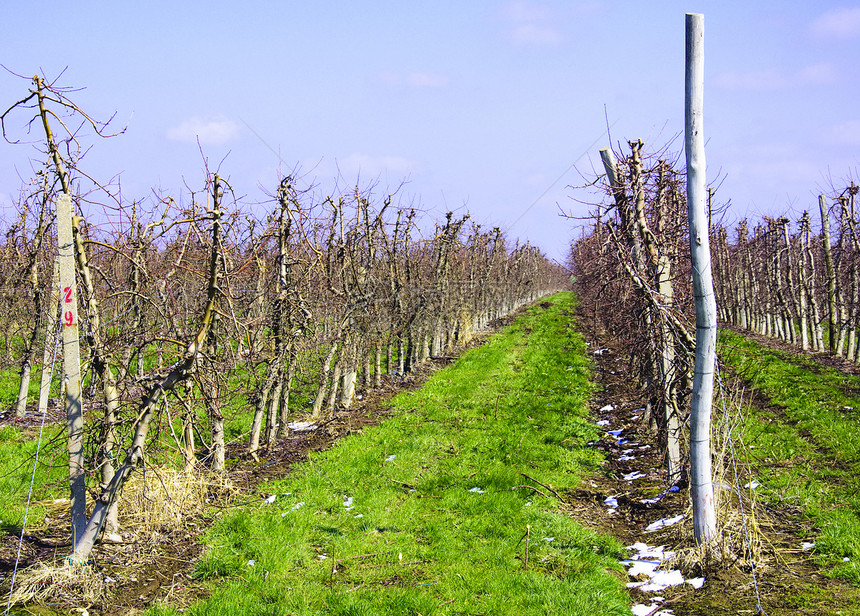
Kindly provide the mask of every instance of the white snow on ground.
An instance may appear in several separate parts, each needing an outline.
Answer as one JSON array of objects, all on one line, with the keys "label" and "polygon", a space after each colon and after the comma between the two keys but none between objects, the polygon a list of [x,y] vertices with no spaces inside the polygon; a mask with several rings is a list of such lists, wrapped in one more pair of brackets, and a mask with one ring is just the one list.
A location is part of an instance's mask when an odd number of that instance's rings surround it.
[{"label": "white snow on ground", "polygon": [[616,407],[612,404],[608,404],[599,409],[599,412],[609,412],[614,411]]},{"label": "white snow on ground", "polygon": [[630,473],[623,475],[623,477],[626,481],[631,482],[636,479],[638,479],[645,476],[646,475],[638,471],[635,471]]},{"label": "white snow on ground", "polygon": [[307,422],[292,422],[288,425],[289,429],[295,432],[308,431],[312,431],[317,429],[316,423],[309,421]]},{"label": "white snow on ground", "polygon": [[647,527],[646,526],[645,532],[654,532],[661,529],[675,524],[679,522],[684,519],[685,515],[684,514],[680,514],[676,516],[669,518],[663,518],[654,522]]},{"label": "white snow on ground", "polygon": [[611,423],[607,420],[601,420],[596,423],[597,426],[607,426]]},{"label": "white snow on ground", "polygon": [[[624,565],[628,567],[628,575],[638,580],[626,583],[628,588],[636,588],[641,592],[659,592],[671,586],[682,585],[686,583],[697,589],[702,587],[705,578],[697,578],[685,579],[682,573],[678,570],[659,570],[660,566],[675,554],[670,551],[666,551],[664,546],[650,546],[641,542],[637,542],[626,548],[632,552],[631,559],[622,561]],[[671,610],[660,610],[660,605],[665,599],[660,596],[650,597],[650,604],[637,604],[631,607],[633,615],[652,616],[672,614]],[[642,577],[648,578],[642,581]]]}]

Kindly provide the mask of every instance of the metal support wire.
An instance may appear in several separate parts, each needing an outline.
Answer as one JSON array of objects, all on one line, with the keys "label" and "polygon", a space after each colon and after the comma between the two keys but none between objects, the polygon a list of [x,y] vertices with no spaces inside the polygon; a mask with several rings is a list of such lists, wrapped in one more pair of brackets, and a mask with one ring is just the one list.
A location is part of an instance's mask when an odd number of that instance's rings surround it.
[{"label": "metal support wire", "polygon": [[[761,604],[761,599],[759,585],[758,583],[750,533],[741,493],[739,476],[736,459],[736,453],[734,445],[734,441],[730,432],[727,435],[734,477],[734,488],[737,495],[743,524],[746,549],[749,556],[753,582],[756,598],[756,614],[767,616],[765,611]],[[719,363],[717,361],[716,368],[716,375],[720,394],[720,398],[723,414],[728,429],[729,422],[728,410],[725,401],[726,398]]]}]

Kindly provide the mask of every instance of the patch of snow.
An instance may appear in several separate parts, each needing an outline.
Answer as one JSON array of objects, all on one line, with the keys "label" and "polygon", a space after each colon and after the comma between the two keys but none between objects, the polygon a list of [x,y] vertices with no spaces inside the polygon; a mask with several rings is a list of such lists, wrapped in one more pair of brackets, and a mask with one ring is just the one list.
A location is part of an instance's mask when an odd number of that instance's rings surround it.
[{"label": "patch of snow", "polygon": [[617,438],[624,432],[624,428],[616,430],[608,431],[607,432],[607,433]]},{"label": "patch of snow", "polygon": [[816,545],[815,542],[802,542],[801,545],[801,549],[804,551],[808,551],[810,550]]},{"label": "patch of snow", "polygon": [[391,454],[393,455],[389,455],[385,460],[385,461],[389,462],[394,460],[396,458],[396,454]]},{"label": "patch of snow", "polygon": [[609,412],[614,411],[616,407],[612,404],[607,404],[599,409],[599,412]]},{"label": "patch of snow", "polygon": [[256,561],[254,560],[249,560],[247,563],[248,566],[250,567],[254,567],[256,563]]},{"label": "patch of snow", "polygon": [[746,484],[745,484],[744,488],[749,489],[754,489],[760,486],[761,485],[758,481],[754,480],[750,482]]},{"label": "patch of snow", "polygon": [[308,421],[306,422],[292,422],[288,425],[289,429],[295,432],[310,431],[316,430],[318,426],[315,422]]},{"label": "patch of snow", "polygon": [[633,460],[636,458],[633,456],[627,455],[623,455],[618,458],[618,461],[626,461]]},{"label": "patch of snow", "polygon": [[603,420],[596,422],[596,425],[599,426],[607,426],[611,423],[610,422],[609,420]]},{"label": "patch of snow", "polygon": [[627,481],[632,481],[639,478],[644,477],[646,475],[638,471],[635,471],[622,476]]},{"label": "patch of snow", "polygon": [[264,499],[264,502],[268,504],[272,504],[274,503],[276,499],[276,495],[272,494]]},{"label": "patch of snow", "polygon": [[693,578],[685,580],[687,584],[690,584],[693,588],[698,589],[702,588],[705,581],[704,577],[700,577],[696,578]]},{"label": "patch of snow", "polygon": [[630,421],[635,421],[639,419],[639,415],[635,415],[630,418]]},{"label": "patch of snow", "polygon": [[364,516],[364,515],[359,513],[354,516],[355,519],[363,518]]},{"label": "patch of snow", "polygon": [[469,490],[469,492],[473,493],[484,494],[485,492],[484,490],[476,486]]},{"label": "patch of snow", "polygon": [[663,518],[654,522],[647,527],[646,526],[645,532],[654,532],[661,529],[675,524],[679,522],[684,519],[685,515],[684,514],[680,514],[676,516],[669,518]]},{"label": "patch of snow", "polygon": [[345,507],[350,508],[353,506],[353,498],[351,495],[349,498],[345,497],[344,503],[343,503]]},{"label": "patch of snow", "polygon": [[544,537],[543,540],[549,543],[555,540],[555,537]]},{"label": "patch of snow", "polygon": [[612,497],[608,497],[603,501],[605,505],[609,506],[611,508],[617,508],[618,506],[618,502],[616,498]]}]

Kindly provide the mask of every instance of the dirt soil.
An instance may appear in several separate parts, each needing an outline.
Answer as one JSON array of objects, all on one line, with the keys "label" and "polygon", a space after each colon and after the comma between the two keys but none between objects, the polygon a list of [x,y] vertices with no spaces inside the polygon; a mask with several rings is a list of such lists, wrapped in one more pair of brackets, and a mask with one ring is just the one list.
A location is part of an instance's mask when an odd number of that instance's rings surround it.
[{"label": "dirt soil", "polygon": [[[649,598],[655,594],[665,597],[660,609],[672,610],[674,616],[731,614],[766,614],[773,616],[804,614],[815,615],[860,614],[860,590],[847,583],[828,578],[811,555],[800,548],[801,541],[814,541],[816,530],[801,512],[790,508],[768,509],[758,504],[754,512],[760,535],[761,554],[756,566],[756,581],[747,562],[736,559],[704,566],[692,564],[695,550],[690,520],[691,508],[687,481],[679,482],[680,491],[667,493],[658,503],[642,503],[668,490],[659,449],[654,444],[655,438],[643,420],[645,400],[629,375],[630,358],[627,350],[595,332],[585,310],[580,310],[580,322],[594,360],[595,397],[592,401],[595,419],[608,421],[607,430],[624,430],[620,437],[628,441],[620,446],[615,437],[607,433],[593,445],[606,454],[604,473],[585,482],[570,504],[572,515],[597,530],[615,535],[625,546],[640,542],[680,552],[680,558],[669,566],[681,569],[686,578],[704,576],[706,585],[696,591],[689,585],[670,587],[659,593],[641,593],[636,589],[630,590],[634,602],[650,605]],[[653,533],[645,533],[644,529],[656,520],[681,515],[687,515],[681,523]],[[616,512],[610,514],[604,499],[615,496],[619,504]],[[776,414],[780,411],[759,396],[753,400]],[[645,476],[630,483],[622,477],[635,471]],[[635,459],[619,461],[623,451],[631,449]],[[742,521],[738,515],[736,532],[741,532]],[[751,481],[741,475],[741,483]]]}]

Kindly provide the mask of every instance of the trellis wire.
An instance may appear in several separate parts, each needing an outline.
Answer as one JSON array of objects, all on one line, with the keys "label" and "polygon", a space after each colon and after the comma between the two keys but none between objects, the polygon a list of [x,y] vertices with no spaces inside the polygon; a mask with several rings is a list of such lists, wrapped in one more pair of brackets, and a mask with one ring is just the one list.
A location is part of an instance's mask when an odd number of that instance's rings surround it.
[{"label": "trellis wire", "polygon": [[746,548],[749,557],[752,575],[753,584],[756,596],[756,614],[767,615],[761,604],[761,599],[759,585],[757,580],[756,567],[748,523],[741,493],[739,476],[737,467],[736,454],[734,443],[729,426],[729,420],[728,411],[725,400],[726,396],[723,384],[719,362],[716,363],[716,373],[720,396],[720,401],[727,430],[729,430],[727,437],[734,477],[734,489],[737,495],[743,525]]}]

